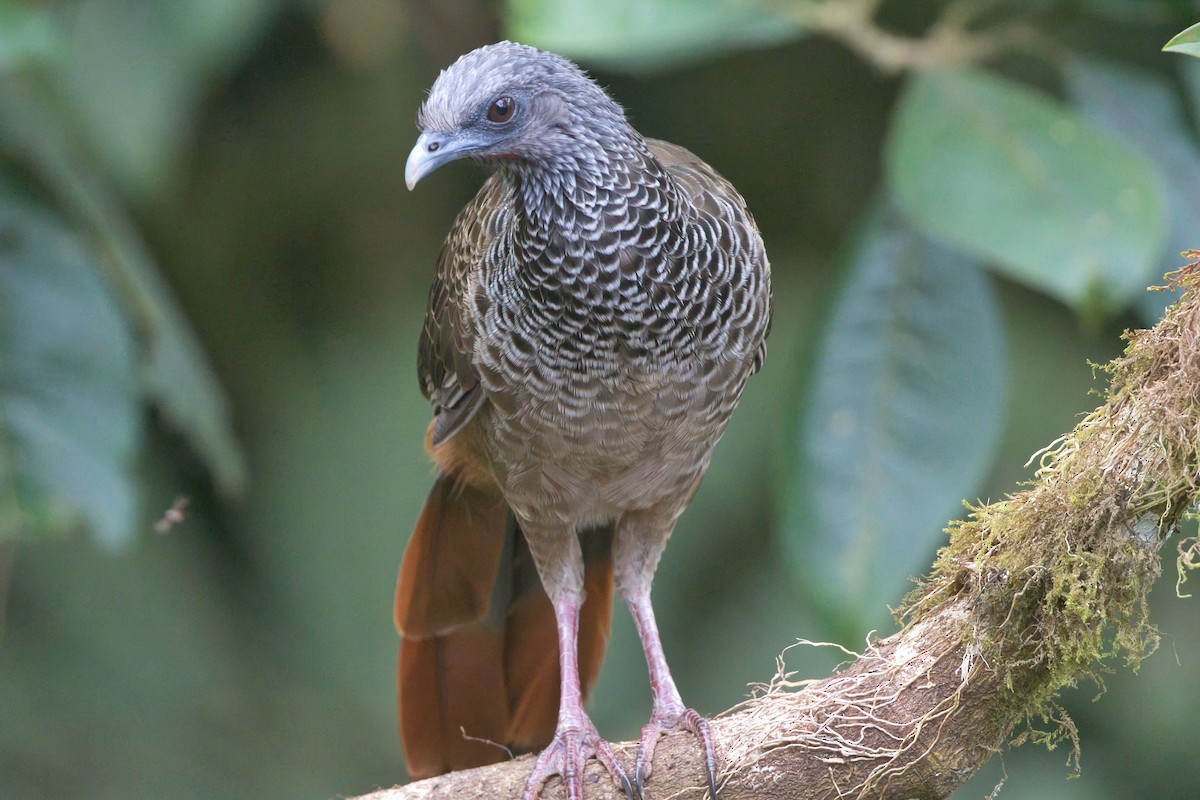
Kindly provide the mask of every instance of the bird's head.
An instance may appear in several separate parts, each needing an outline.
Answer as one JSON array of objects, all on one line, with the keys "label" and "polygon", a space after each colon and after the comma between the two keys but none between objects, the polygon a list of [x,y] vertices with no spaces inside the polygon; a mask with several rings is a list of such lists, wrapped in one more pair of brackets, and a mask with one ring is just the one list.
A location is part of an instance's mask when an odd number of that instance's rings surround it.
[{"label": "bird's head", "polygon": [[511,42],[501,42],[466,53],[438,76],[419,114],[420,135],[406,164],[406,183],[411,190],[421,178],[446,163],[463,158],[481,160],[512,159],[540,166],[581,163],[630,130],[620,107],[575,64],[555,54]]}]

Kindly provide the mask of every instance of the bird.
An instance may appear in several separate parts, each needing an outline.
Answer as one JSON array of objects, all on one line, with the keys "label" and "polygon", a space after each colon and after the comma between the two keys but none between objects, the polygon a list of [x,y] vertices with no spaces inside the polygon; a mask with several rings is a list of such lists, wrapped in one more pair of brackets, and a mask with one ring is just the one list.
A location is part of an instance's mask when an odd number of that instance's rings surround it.
[{"label": "bird", "polygon": [[[709,721],[684,704],[668,666],[651,601],[651,581],[677,519],[693,497],[750,375],[762,366],[772,314],[771,275],[763,240],[742,196],[715,170],[683,147],[640,135],[616,100],[574,62],[544,50],[506,40],[467,52],[437,76],[418,114],[419,135],[405,165],[407,188],[457,159],[476,162],[490,174],[456,218],[441,250],[418,350],[419,387],[433,408],[424,444],[436,467],[434,483],[403,554],[393,610],[400,640],[397,680],[401,738],[410,777],[425,777],[539,750],[524,789],[523,800],[538,798],[550,777],[561,776],[569,800],[582,800],[585,764],[596,758],[631,799],[640,796],[652,772],[654,747],[668,731],[691,731],[701,746],[709,793],[716,800],[716,749]],[[652,716],[642,729],[632,777],[583,708],[601,667],[611,623],[614,588],[629,608],[644,650],[652,692]]]}]

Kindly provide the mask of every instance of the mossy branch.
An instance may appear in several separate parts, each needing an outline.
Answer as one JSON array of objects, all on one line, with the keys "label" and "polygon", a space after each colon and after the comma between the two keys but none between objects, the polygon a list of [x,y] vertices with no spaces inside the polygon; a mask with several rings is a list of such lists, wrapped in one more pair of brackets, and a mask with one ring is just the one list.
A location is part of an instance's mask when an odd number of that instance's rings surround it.
[{"label": "mossy branch", "polygon": [[[1193,261],[1171,278],[1185,293],[1153,329],[1130,333],[1126,353],[1105,368],[1111,379],[1104,404],[1043,452],[1034,485],[1004,500],[973,509],[967,519],[951,524],[949,544],[941,551],[929,576],[904,602],[901,632],[877,642],[834,676],[796,688],[781,676],[737,711],[714,721],[723,763],[722,800],[789,798],[944,798],[964,782],[1025,723],[1049,723],[1049,737],[1075,738],[1075,730],[1053,703],[1058,690],[1095,675],[1115,655],[1134,665],[1157,646],[1159,636],[1148,621],[1147,596],[1160,570],[1159,548],[1197,501],[1200,461],[1200,253],[1192,252]],[[359,800],[414,800],[418,798],[518,797],[531,764],[525,758],[375,793]],[[669,736],[659,749],[647,791],[650,797],[703,798],[698,750],[687,734]],[[619,795],[597,766],[589,772],[588,797],[595,800]],[[1195,561],[1196,545],[1193,540],[1179,545],[1180,562]],[[557,797],[562,788],[555,780],[543,796]]]}]

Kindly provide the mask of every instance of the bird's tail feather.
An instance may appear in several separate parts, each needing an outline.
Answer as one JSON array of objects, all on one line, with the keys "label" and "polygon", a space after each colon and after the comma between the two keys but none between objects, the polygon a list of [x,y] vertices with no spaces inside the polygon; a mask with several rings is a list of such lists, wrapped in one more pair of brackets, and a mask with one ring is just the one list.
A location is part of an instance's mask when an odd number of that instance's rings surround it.
[{"label": "bird's tail feather", "polygon": [[[398,694],[401,737],[411,777],[418,778],[503,760],[507,753],[499,744],[518,753],[542,748],[549,742],[555,730],[559,699],[559,673],[557,635],[552,605],[543,590],[523,535],[498,492],[464,484],[448,474],[438,476],[419,518],[402,562],[396,592],[395,621],[401,636],[398,670]],[[611,531],[611,526],[583,534],[586,601],[580,615],[579,660],[585,698],[599,673],[611,623],[612,590]]]}]

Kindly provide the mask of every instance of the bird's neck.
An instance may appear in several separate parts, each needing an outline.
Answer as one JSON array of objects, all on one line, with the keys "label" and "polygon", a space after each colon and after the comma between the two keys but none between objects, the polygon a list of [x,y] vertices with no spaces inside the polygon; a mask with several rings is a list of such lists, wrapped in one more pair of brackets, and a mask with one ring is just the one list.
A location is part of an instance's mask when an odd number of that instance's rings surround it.
[{"label": "bird's neck", "polygon": [[[643,140],[639,137],[594,143],[592,148],[564,155],[554,162],[518,162],[508,167],[509,176],[513,181],[520,222],[532,235],[571,238],[580,233],[595,233],[597,227],[588,224],[621,217],[630,205],[649,202],[660,206],[660,219],[666,219],[676,212],[676,196],[661,166],[649,152]],[[651,198],[646,197],[647,190],[659,196]]]}]

